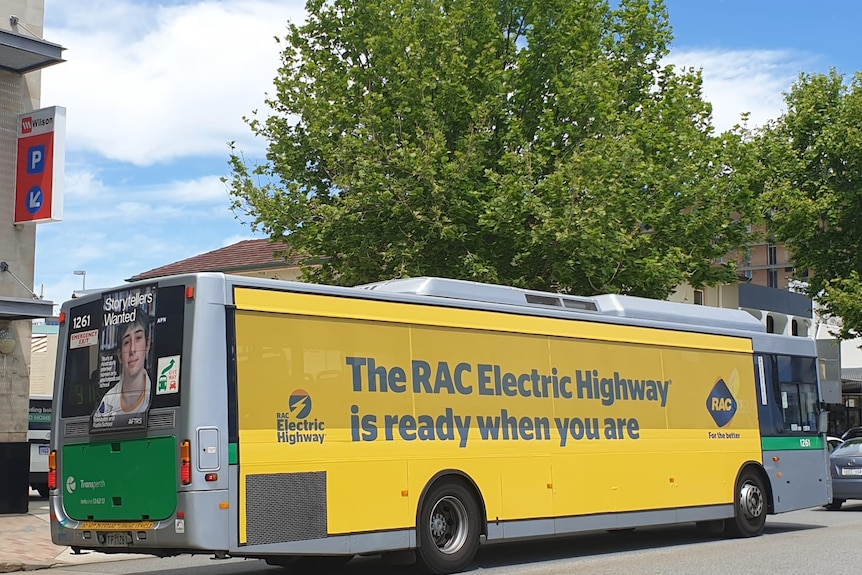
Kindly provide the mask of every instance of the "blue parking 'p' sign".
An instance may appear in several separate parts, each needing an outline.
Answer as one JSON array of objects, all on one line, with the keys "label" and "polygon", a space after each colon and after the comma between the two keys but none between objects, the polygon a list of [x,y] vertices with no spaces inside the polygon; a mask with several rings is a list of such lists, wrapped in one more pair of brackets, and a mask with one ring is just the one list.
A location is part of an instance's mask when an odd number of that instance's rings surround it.
[{"label": "blue parking 'p' sign", "polygon": [[34,145],[36,146],[29,147],[27,151],[27,174],[38,174],[44,172],[46,164],[46,145]]}]

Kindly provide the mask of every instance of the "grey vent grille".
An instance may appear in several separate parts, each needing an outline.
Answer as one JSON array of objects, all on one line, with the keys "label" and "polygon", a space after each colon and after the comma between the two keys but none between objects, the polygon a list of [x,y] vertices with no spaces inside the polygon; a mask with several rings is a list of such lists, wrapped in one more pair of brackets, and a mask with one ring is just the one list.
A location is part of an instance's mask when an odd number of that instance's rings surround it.
[{"label": "grey vent grille", "polygon": [[89,420],[84,420],[82,421],[76,421],[66,422],[64,430],[64,435],[68,437],[69,436],[78,436],[87,435],[89,431]]},{"label": "grey vent grille", "polygon": [[[176,410],[171,410],[162,412],[149,414],[147,420],[147,425],[149,429],[171,429],[175,427],[176,419]],[[85,436],[89,434],[89,418],[87,419],[66,422],[64,428],[64,436]]]},{"label": "grey vent grille", "polygon": [[147,424],[149,429],[160,429],[173,428],[175,424],[175,411],[167,411],[169,412],[155,413],[149,413]]},{"label": "grey vent grille", "polygon": [[327,537],[326,472],[309,472],[305,473],[252,475],[247,478],[246,489],[246,512],[248,544],[255,545],[316,539]]}]

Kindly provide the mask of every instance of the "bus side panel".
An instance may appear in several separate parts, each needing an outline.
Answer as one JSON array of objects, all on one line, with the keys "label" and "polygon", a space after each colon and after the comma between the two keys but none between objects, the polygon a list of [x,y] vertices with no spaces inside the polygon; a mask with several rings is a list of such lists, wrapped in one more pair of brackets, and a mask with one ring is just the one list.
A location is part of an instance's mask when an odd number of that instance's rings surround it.
[{"label": "bus side panel", "polygon": [[[820,506],[831,500],[828,472],[828,456],[821,437],[805,438],[790,437],[786,438],[763,438],[765,466],[773,492],[774,512],[777,513]],[[811,474],[811,469],[827,469],[822,475]]]},{"label": "bus side panel", "polygon": [[[555,436],[554,482],[557,515],[585,514],[702,506],[733,502],[735,477],[745,461],[762,461],[750,354],[718,350],[689,349],[571,341],[554,339],[551,343],[552,361],[561,373],[574,373],[575,394],[583,399],[555,401],[555,419],[561,432]],[[712,398],[723,398],[724,410],[714,415]]]},{"label": "bus side panel", "polygon": [[[749,341],[744,340],[602,325],[593,333],[591,324],[518,317],[506,332],[498,313],[437,309],[433,318],[418,318],[408,305],[356,301],[351,318],[315,316],[302,306],[333,298],[259,291],[239,297],[236,321],[238,395],[240,544],[261,545],[319,539],[334,535],[414,528],[420,493],[437,473],[451,468],[467,474],[479,487],[489,522],[732,503],[735,477],[743,461],[760,461]],[[551,337],[554,326],[586,337]],[[254,298],[262,311],[245,311],[240,304]],[[494,331],[477,328],[494,323]]]},{"label": "bus side panel", "polygon": [[[406,459],[411,447],[400,441],[387,441],[385,414],[411,411],[409,394],[383,394],[371,405],[368,401],[351,403],[350,378],[344,354],[356,345],[330,343],[346,331],[357,341],[372,341],[336,320],[298,318],[286,315],[236,311],[238,424],[240,461],[239,544],[261,544],[314,539],[337,533],[381,530],[410,526],[415,522],[408,508]],[[397,350],[399,341],[407,341],[407,328],[396,329],[377,344]],[[280,518],[277,526],[268,523],[266,516]],[[370,425],[368,415],[381,420]],[[369,429],[374,431],[375,440],[368,440]]]},{"label": "bus side panel", "polygon": [[177,441],[174,436],[129,439],[120,441],[69,444],[62,447],[62,485],[65,491],[64,508],[69,517],[76,520],[117,521],[162,520],[172,517],[177,505],[176,484],[178,475],[177,464]]}]

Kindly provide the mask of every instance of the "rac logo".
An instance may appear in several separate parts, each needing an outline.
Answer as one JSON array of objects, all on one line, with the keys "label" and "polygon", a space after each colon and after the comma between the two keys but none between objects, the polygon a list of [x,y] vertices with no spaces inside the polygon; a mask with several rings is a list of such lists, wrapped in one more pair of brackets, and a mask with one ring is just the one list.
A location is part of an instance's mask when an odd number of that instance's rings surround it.
[{"label": "rac logo", "polygon": [[735,399],[723,379],[718,379],[712,390],[707,398],[706,405],[707,409],[718,427],[725,427],[733,418],[737,409],[737,403]]}]

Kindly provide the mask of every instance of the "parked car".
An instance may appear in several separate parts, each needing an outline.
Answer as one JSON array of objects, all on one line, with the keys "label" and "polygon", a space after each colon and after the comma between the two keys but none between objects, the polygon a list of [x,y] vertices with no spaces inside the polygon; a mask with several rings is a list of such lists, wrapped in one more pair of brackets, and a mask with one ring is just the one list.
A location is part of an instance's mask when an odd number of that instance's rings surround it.
[{"label": "parked car", "polygon": [[832,501],[825,507],[830,510],[839,510],[844,502],[849,499],[862,499],[862,436],[845,440],[829,455],[829,462],[832,481]]},{"label": "parked car", "polygon": [[838,437],[831,436],[827,436],[826,440],[829,452],[831,453],[837,446],[841,444],[844,440]]},{"label": "parked car", "polygon": [[862,437],[862,427],[852,427],[844,432],[841,436],[841,439],[845,440],[853,438]]},{"label": "parked car", "polygon": [[51,431],[52,399],[51,395],[39,395],[31,394],[29,400],[29,418],[27,438],[29,442],[30,454],[29,483],[32,489],[36,490],[42,498],[47,498],[49,494],[48,483],[48,460],[50,448],[49,444]]}]

